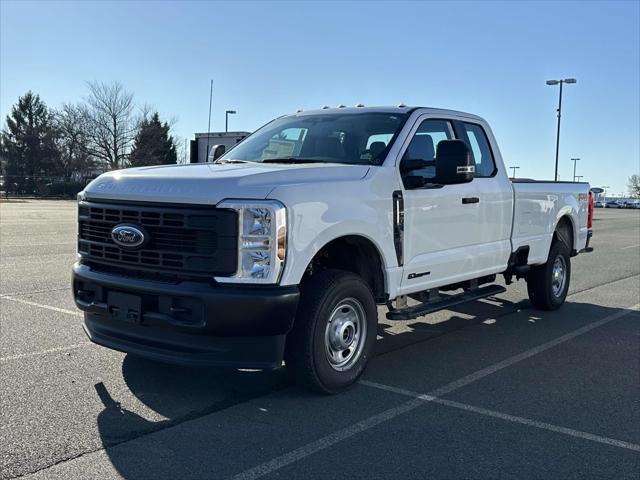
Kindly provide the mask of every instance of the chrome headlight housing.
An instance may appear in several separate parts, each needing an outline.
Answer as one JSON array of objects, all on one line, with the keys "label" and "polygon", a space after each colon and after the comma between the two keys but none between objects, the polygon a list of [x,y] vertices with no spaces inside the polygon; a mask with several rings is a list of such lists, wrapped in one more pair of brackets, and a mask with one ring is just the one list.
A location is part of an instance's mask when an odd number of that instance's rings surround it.
[{"label": "chrome headlight housing", "polygon": [[235,274],[227,277],[214,277],[217,282],[226,283],[275,284],[279,281],[284,264],[286,255],[287,226],[286,209],[282,203],[274,200],[225,200],[218,204],[216,208],[234,209],[238,214],[238,266]]}]

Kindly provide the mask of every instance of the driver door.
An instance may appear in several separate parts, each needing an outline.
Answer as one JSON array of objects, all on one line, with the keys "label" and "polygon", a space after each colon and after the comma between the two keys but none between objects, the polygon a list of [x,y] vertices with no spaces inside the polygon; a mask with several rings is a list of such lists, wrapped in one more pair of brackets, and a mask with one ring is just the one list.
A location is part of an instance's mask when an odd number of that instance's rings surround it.
[{"label": "driver door", "polygon": [[[434,161],[439,141],[457,139],[453,121],[447,119],[425,118],[415,124],[412,139],[401,154],[400,170],[404,186],[404,262],[403,277],[400,288],[402,295],[477,277],[483,263],[482,254],[481,213],[482,205],[476,201],[480,195],[476,178],[468,183],[448,185],[437,185],[435,164],[407,172],[403,172],[403,162],[410,160]],[[423,176],[426,186],[412,188],[407,186],[415,183],[406,180],[409,175]]]}]

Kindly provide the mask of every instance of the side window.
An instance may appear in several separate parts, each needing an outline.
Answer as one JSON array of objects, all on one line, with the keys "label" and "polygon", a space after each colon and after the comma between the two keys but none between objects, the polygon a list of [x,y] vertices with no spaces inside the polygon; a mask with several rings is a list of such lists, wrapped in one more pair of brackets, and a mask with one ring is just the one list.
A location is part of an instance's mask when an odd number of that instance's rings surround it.
[{"label": "side window", "polygon": [[495,164],[488,140],[484,131],[480,125],[468,123],[464,123],[464,127],[467,135],[476,165],[475,177],[489,177],[495,172]]},{"label": "side window", "polygon": [[[443,140],[449,140],[453,138],[452,130],[450,122],[443,120],[429,119],[422,122],[416,132],[403,156],[402,161],[409,159],[414,160],[419,160],[434,161],[438,143]],[[421,169],[412,171],[410,175],[418,175],[427,178],[435,178],[435,165],[425,167]]]}]

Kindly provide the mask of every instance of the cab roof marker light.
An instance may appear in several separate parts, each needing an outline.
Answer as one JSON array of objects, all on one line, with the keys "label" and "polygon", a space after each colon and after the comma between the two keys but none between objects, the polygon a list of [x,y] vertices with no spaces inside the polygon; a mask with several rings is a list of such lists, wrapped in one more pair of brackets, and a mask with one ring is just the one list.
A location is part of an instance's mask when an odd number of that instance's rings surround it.
[{"label": "cab roof marker light", "polygon": [[336,108],[345,108],[346,106],[347,105],[340,103],[342,104],[338,104]]},{"label": "cab roof marker light", "polygon": [[355,107],[360,108],[364,107],[366,106],[362,103],[359,103],[355,105]]},{"label": "cab roof marker light", "polygon": [[406,108],[407,105],[404,103],[402,102],[398,104],[397,107],[400,108]]},{"label": "cab roof marker light", "polygon": [[296,111],[296,113],[300,113],[304,111],[303,110],[302,108],[298,108]]},{"label": "cab roof marker light", "polygon": [[324,105],[320,108],[324,110],[331,108],[327,105]]}]

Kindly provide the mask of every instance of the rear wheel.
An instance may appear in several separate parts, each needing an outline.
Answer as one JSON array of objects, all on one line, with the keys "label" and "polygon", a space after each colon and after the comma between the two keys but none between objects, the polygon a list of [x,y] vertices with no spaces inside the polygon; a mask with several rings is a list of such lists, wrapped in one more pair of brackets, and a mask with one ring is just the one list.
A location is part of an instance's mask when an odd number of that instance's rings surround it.
[{"label": "rear wheel", "polygon": [[541,310],[554,310],[560,307],[565,301],[569,287],[571,270],[570,255],[569,247],[562,241],[554,240],[552,244],[547,262],[542,265],[532,267],[526,278],[529,298],[534,307]]},{"label": "rear wheel", "polygon": [[373,295],[367,283],[357,275],[339,270],[325,270],[317,273],[305,280],[301,287],[301,299],[293,330],[288,335],[284,361],[299,384],[327,394],[337,393],[353,385],[361,376],[369,359],[372,355],[376,339],[377,309]]}]

